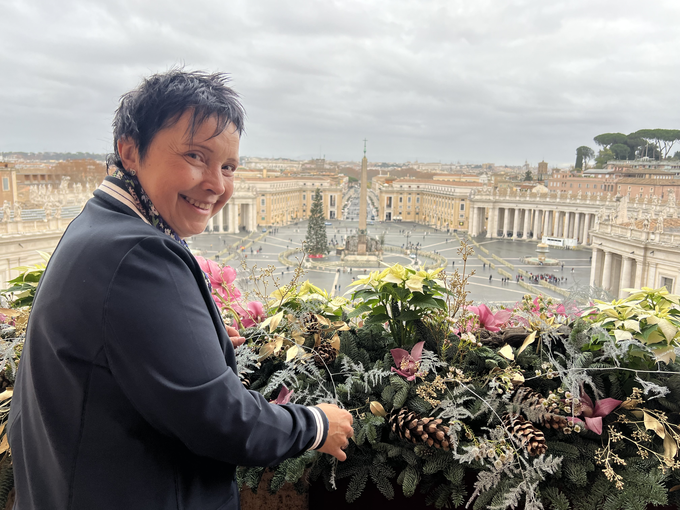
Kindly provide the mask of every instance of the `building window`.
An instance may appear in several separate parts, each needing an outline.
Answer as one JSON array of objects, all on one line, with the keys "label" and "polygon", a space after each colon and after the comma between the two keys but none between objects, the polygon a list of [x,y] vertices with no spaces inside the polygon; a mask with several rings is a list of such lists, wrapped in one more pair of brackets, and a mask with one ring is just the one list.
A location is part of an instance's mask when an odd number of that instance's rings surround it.
[{"label": "building window", "polygon": [[660,279],[660,285],[661,287],[665,287],[668,292],[671,293],[673,292],[673,287],[674,279],[672,278],[662,276]]},{"label": "building window", "polygon": [[336,199],[335,195],[329,195],[329,203],[330,207],[335,207],[336,203]]},{"label": "building window", "polygon": [[392,198],[393,197],[390,196],[386,197],[386,206],[387,208],[391,208],[392,206]]},{"label": "building window", "polygon": [[9,178],[7,177],[3,177],[2,180],[2,187],[3,191],[9,191]]},{"label": "building window", "polygon": [[460,211],[464,211],[465,209],[465,203],[461,203],[460,206]]},{"label": "building window", "polygon": [[420,202],[420,197],[416,197],[416,203],[419,204]]},{"label": "building window", "polygon": [[401,196],[399,196],[399,203],[401,204],[403,201],[403,197]]},{"label": "building window", "polygon": [[265,206],[266,204],[266,200],[265,198],[261,198],[261,206]]},{"label": "building window", "polygon": [[410,204],[412,200],[412,198],[413,197],[409,196],[407,198],[407,203]]}]

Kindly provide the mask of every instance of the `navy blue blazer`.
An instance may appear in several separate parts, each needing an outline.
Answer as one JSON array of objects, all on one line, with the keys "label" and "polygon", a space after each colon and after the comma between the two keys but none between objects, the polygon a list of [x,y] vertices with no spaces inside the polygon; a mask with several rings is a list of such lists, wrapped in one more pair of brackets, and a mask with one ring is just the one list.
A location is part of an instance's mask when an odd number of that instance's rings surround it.
[{"label": "navy blue blazer", "polygon": [[70,224],[53,255],[37,289],[17,378],[8,425],[17,495],[15,510],[156,510],[223,510],[240,508],[235,478],[235,466],[267,466],[300,454],[316,441],[318,420],[314,410],[300,405],[271,406],[259,393],[244,389],[237,375],[234,350],[196,260],[183,246],[143,221],[130,209],[98,190],[79,216]]}]

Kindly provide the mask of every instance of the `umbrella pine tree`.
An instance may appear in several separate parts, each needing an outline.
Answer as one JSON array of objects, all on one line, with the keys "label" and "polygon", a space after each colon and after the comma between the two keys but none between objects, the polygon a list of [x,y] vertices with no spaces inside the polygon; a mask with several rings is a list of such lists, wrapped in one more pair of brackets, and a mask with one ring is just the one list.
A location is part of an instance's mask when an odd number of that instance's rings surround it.
[{"label": "umbrella pine tree", "polygon": [[328,251],[325,221],[323,210],[322,197],[321,190],[317,188],[313,198],[310,214],[305,242],[305,251],[311,255],[323,255]]}]

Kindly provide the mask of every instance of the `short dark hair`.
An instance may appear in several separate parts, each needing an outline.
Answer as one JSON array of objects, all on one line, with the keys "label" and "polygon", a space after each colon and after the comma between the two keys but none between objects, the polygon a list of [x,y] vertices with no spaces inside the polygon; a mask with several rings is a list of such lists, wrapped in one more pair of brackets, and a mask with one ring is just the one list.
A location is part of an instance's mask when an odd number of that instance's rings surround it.
[{"label": "short dark hair", "polygon": [[167,72],[153,75],[147,78],[135,89],[122,96],[113,121],[114,152],[107,158],[107,164],[125,170],[117,146],[118,140],[128,137],[136,143],[140,158],[144,159],[151,143],[158,132],[175,124],[188,109],[193,111],[190,127],[190,136],[194,135],[203,122],[212,117],[216,117],[217,125],[214,136],[219,135],[230,123],[234,125],[240,136],[244,129],[245,111],[236,92],[226,85],[229,80],[228,74],[220,73],[210,74],[198,71],[188,72],[178,67]]}]

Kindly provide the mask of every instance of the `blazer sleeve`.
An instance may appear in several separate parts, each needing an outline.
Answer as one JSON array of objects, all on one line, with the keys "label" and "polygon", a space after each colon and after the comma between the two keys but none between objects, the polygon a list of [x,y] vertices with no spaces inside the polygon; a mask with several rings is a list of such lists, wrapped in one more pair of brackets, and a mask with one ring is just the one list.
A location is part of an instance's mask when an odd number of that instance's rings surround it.
[{"label": "blazer sleeve", "polygon": [[112,279],[106,297],[103,324],[105,350],[113,376],[138,412],[161,433],[178,438],[194,453],[237,465],[267,466],[297,455],[319,441],[319,414],[327,426],[326,416],[319,409],[296,405],[271,405],[259,393],[246,390],[233,370],[227,365],[214,323],[192,272],[187,264],[188,253],[182,253],[183,248],[169,238],[149,237],[140,242],[125,255]]}]

